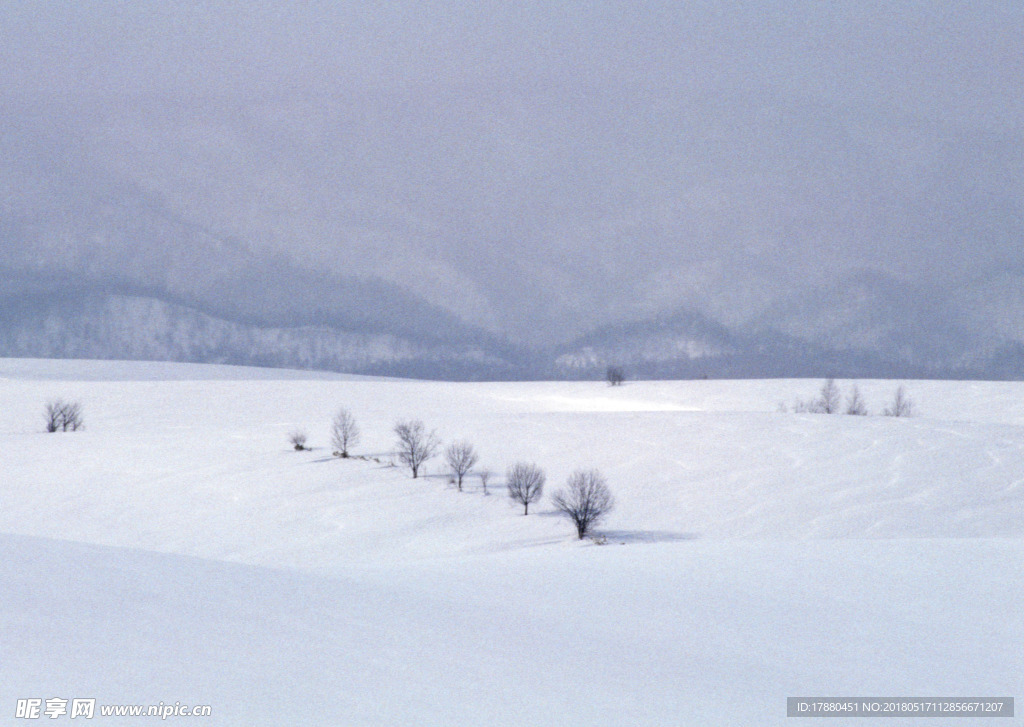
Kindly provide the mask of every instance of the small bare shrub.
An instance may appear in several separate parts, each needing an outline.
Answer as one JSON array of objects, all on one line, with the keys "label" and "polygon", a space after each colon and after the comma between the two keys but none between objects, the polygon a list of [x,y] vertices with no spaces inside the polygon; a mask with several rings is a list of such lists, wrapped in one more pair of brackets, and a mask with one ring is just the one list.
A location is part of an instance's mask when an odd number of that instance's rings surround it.
[{"label": "small bare shrub", "polygon": [[46,431],[50,433],[56,432],[60,430],[61,413],[64,403],[62,400],[56,400],[47,403],[45,407]]},{"label": "small bare shrub", "polygon": [[798,400],[794,402],[792,409],[793,413],[822,413],[818,400],[810,400],[806,401],[802,400]]},{"label": "small bare shrub", "polygon": [[819,392],[819,397],[816,403],[819,411],[826,414],[832,414],[838,412],[840,404],[840,392],[833,378],[828,378],[823,384]]},{"label": "small bare shrub", "polygon": [[[796,400],[791,408],[794,413],[822,413],[831,414],[839,411],[840,403],[840,392],[833,378],[829,378],[822,385],[818,397],[808,400]],[[780,404],[779,411],[785,411],[784,405]]]},{"label": "small bare shrub", "polygon": [[81,403],[77,402],[67,402],[60,399],[56,399],[47,403],[45,407],[45,415],[46,431],[51,433],[59,431],[65,432],[78,430],[84,428]]},{"label": "small bare shrub", "polygon": [[296,451],[302,451],[306,449],[307,437],[306,432],[299,430],[295,430],[288,434],[288,440]]},{"label": "small bare shrub", "polygon": [[914,415],[914,408],[913,403],[906,394],[904,387],[901,384],[896,391],[891,405],[885,408],[884,413],[886,416],[899,417],[908,417]]},{"label": "small bare shrub", "polygon": [[866,416],[868,412],[866,405],[859,391],[859,387],[855,384],[847,400],[847,405],[845,411],[846,415]]}]

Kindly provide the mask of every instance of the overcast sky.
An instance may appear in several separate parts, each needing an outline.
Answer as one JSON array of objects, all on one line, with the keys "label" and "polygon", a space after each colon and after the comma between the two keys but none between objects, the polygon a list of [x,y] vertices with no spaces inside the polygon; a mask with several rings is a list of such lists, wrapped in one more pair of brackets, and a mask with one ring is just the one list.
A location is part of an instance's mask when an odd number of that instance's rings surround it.
[{"label": "overcast sky", "polygon": [[916,2],[685,2],[490,2],[162,2],[6,0],[0,9],[0,55],[6,90],[27,93],[145,92],[166,89],[189,93],[271,89],[280,85],[324,88],[352,84],[454,82],[483,78],[500,85],[506,79],[555,84],[624,84],[760,88],[766,84],[796,93],[875,104],[931,104],[930,111],[962,109],[1020,122],[1024,5],[1013,0],[964,3],[923,0]]},{"label": "overcast sky", "polygon": [[[1024,272],[1020,235],[1024,177],[1024,4],[1016,0],[977,2],[683,2],[161,2],[6,0],[0,6],[0,97],[23,104],[65,101],[85,117],[97,113],[88,151],[205,227],[312,260],[359,259],[365,273],[399,279],[401,270],[387,268],[396,256],[415,262],[414,290],[492,327],[556,334],[561,322],[578,316],[572,331],[607,320],[614,305],[635,316],[682,303],[734,321],[762,313],[797,283],[832,284],[847,271],[877,270],[954,287]],[[185,123],[160,102],[139,115],[122,100],[172,97],[185,106]],[[353,95],[333,106],[279,100],[306,94]],[[616,303],[602,310],[592,290],[610,290]],[[239,99],[243,106],[207,105],[209,97]],[[463,297],[437,292],[458,281]],[[373,247],[386,238],[388,256]],[[505,280],[512,264],[518,285]]]}]

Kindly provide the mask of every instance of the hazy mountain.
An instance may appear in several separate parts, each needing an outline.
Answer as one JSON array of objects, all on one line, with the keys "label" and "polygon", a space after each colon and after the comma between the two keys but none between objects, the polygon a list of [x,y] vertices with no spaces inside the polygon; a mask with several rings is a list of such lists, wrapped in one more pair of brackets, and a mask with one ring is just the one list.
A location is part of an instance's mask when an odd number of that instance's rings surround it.
[{"label": "hazy mountain", "polygon": [[[554,375],[561,378],[603,378],[609,366],[621,367],[628,378],[687,378],[831,376],[846,377],[921,377],[936,376],[975,377],[994,370],[989,360],[977,361],[974,368],[962,368],[946,362],[929,366],[914,362],[889,358],[872,346],[833,346],[815,339],[802,339],[777,330],[747,329],[729,329],[692,311],[678,311],[650,320],[614,325],[594,331],[560,350],[555,360]],[[1011,361],[1002,370],[1002,376],[1016,376],[1023,372],[1019,361]]]},{"label": "hazy mountain", "polygon": [[449,379],[518,378],[530,369],[506,348],[485,343],[461,343],[429,337],[381,332],[380,328],[348,329],[325,325],[272,325],[215,316],[185,305],[152,297],[73,289],[55,295],[23,295],[0,298],[0,356],[195,361]]},{"label": "hazy mountain", "polygon": [[[230,325],[394,337],[421,346],[479,350],[528,376],[567,370],[553,361],[610,336],[662,371],[690,371],[693,359],[741,356],[719,370],[776,372],[790,366],[884,369],[890,373],[1008,370],[1024,337],[1024,154],[1024,63],[1018,49],[1024,17],[1016,3],[836,6],[748,3],[726,12],[712,2],[529,6],[396,3],[375,11],[339,8],[241,9],[218,1],[158,12],[100,2],[55,15],[18,3],[0,9],[0,68],[11,81],[0,93],[0,290],[6,297],[78,287],[92,295],[133,296],[211,316]],[[721,330],[694,337],[695,319]],[[69,318],[96,312],[68,308]]]}]

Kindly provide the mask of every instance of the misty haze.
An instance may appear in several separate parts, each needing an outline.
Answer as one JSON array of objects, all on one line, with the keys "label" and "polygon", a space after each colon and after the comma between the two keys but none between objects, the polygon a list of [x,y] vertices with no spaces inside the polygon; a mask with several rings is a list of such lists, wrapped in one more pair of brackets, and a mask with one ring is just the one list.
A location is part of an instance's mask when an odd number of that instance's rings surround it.
[{"label": "misty haze", "polygon": [[753,4],[728,12],[717,3],[406,3],[381,8],[203,3],[191,7],[13,2],[0,9],[0,186],[0,355],[210,361],[453,378],[588,378],[613,363],[640,377],[833,375],[1019,378],[1024,372],[1024,153],[1024,14],[1019,3]]}]

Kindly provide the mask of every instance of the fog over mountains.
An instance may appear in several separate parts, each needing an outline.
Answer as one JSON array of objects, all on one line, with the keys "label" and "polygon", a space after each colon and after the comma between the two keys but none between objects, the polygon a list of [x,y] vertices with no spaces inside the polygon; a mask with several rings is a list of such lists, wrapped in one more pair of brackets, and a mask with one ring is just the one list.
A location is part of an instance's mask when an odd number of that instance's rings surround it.
[{"label": "fog over mountains", "polygon": [[716,3],[388,4],[387,8],[342,9],[318,3],[258,9],[226,2],[157,9],[14,2],[0,10],[0,107],[0,355],[123,357],[222,361],[459,378],[589,376],[615,362],[642,376],[794,375],[1019,377],[1024,374],[1024,55],[1024,11],[1018,3],[747,4],[727,12]]}]

